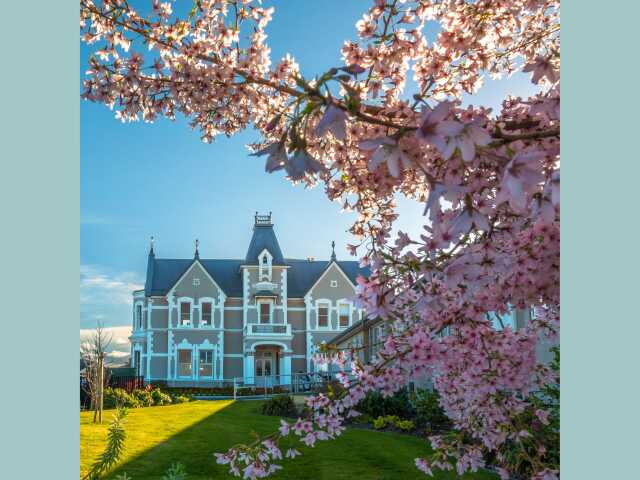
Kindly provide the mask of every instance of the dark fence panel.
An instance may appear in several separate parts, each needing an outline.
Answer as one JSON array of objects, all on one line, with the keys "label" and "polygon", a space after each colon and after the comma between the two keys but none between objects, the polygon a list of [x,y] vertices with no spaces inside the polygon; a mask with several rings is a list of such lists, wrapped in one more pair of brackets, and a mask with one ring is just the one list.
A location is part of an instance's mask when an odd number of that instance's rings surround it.
[{"label": "dark fence panel", "polygon": [[144,388],[144,377],[140,376],[111,376],[108,381],[106,385],[113,388],[121,388],[129,392],[130,392],[136,389],[140,389]]}]

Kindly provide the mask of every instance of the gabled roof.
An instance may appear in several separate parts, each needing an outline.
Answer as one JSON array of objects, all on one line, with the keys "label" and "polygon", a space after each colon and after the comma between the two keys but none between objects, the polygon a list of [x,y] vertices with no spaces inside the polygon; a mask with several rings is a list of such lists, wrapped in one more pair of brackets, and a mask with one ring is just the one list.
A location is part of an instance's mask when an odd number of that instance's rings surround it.
[{"label": "gabled roof", "polygon": [[307,260],[287,259],[286,261],[290,268],[287,273],[288,283],[288,296],[292,298],[301,298],[305,296],[315,283],[334,262],[339,266],[353,284],[355,285],[358,274],[368,278],[370,272],[369,268],[359,268],[359,261],[311,261]]},{"label": "gabled roof", "polygon": [[[147,272],[151,275],[146,279],[145,288],[145,296],[164,296],[170,290],[193,263],[195,259],[160,259],[150,254]],[[290,266],[287,272],[287,290],[289,298],[303,298],[312,286],[330,265],[333,261],[314,261],[291,259],[283,259],[282,265]],[[220,287],[227,297],[242,297],[243,293],[242,282],[241,265],[246,264],[246,260],[216,259],[199,259],[200,263]],[[370,273],[369,268],[360,268],[357,261],[336,261],[338,265],[355,285],[358,274],[367,277]]]},{"label": "gabled roof", "polygon": [[285,261],[277,239],[272,224],[256,224],[254,226],[252,238],[245,258],[245,264],[250,265],[258,265],[258,257],[266,248],[273,257],[272,262],[273,265],[285,265]]},{"label": "gabled roof", "polygon": [[[193,263],[195,259],[158,259],[150,257],[149,262],[154,261],[152,281],[147,280],[145,287],[145,292],[146,296],[164,295],[170,290]],[[240,260],[214,260],[200,259],[199,261],[204,268],[220,287],[226,296],[237,297],[242,297],[242,280],[240,270],[240,266],[244,262]]]}]

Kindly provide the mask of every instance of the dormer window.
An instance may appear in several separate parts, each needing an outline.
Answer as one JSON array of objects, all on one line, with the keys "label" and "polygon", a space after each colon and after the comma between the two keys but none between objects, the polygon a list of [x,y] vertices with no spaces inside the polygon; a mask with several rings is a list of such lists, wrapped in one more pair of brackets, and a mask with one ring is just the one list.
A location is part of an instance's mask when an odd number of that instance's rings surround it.
[{"label": "dormer window", "polygon": [[271,282],[272,274],[272,257],[269,252],[265,248],[258,258],[259,265],[258,280],[261,281],[266,280]]}]

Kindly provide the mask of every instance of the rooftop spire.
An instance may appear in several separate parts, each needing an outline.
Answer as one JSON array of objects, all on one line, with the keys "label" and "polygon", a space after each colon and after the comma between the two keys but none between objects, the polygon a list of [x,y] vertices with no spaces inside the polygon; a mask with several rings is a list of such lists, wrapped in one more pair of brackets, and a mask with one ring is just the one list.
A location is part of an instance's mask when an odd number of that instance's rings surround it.
[{"label": "rooftop spire", "polygon": [[335,246],[335,241],[332,241],[331,246],[332,246],[332,250],[331,259],[332,261],[336,261]]},{"label": "rooftop spire", "polygon": [[196,237],[195,242],[195,252],[194,257],[195,259],[199,259],[199,241]]},{"label": "rooftop spire", "polygon": [[154,236],[151,236],[150,239],[150,246],[149,255],[151,256],[155,256],[154,249],[155,239],[154,241]]}]

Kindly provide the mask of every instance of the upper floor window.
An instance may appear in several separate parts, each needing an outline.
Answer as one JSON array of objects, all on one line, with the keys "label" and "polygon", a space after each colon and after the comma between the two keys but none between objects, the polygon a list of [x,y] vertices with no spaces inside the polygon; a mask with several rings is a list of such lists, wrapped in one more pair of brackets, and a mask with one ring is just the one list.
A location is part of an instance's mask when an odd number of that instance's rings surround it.
[{"label": "upper floor window", "polygon": [[338,283],[337,280],[331,280],[330,283],[330,287],[336,288],[338,287]]},{"label": "upper floor window", "polygon": [[259,266],[258,279],[260,281],[264,280],[271,281],[272,273],[272,258],[268,251],[264,250],[258,258],[259,262]]},{"label": "upper floor window", "polygon": [[193,286],[200,286],[200,278],[193,278]]},{"label": "upper floor window", "polygon": [[186,326],[191,325],[191,304],[188,302],[181,302],[180,305],[180,325]]},{"label": "upper floor window", "polygon": [[263,303],[259,303],[259,319],[261,324],[273,323],[271,321],[271,304],[266,302],[261,302]]},{"label": "upper floor window", "polygon": [[343,303],[339,305],[339,324],[340,328],[345,328],[349,326],[350,324],[350,305],[345,303]]},{"label": "upper floor window", "polygon": [[320,304],[322,305],[318,305],[318,327],[321,328],[327,328],[329,325],[329,306],[326,304]]},{"label": "upper floor window", "polygon": [[210,326],[212,325],[212,304],[208,302],[206,303],[202,303],[201,306],[201,320],[203,325]]},{"label": "upper floor window", "polygon": [[135,325],[136,329],[140,329],[143,328],[142,313],[142,307],[141,303],[136,305],[135,314]]}]

